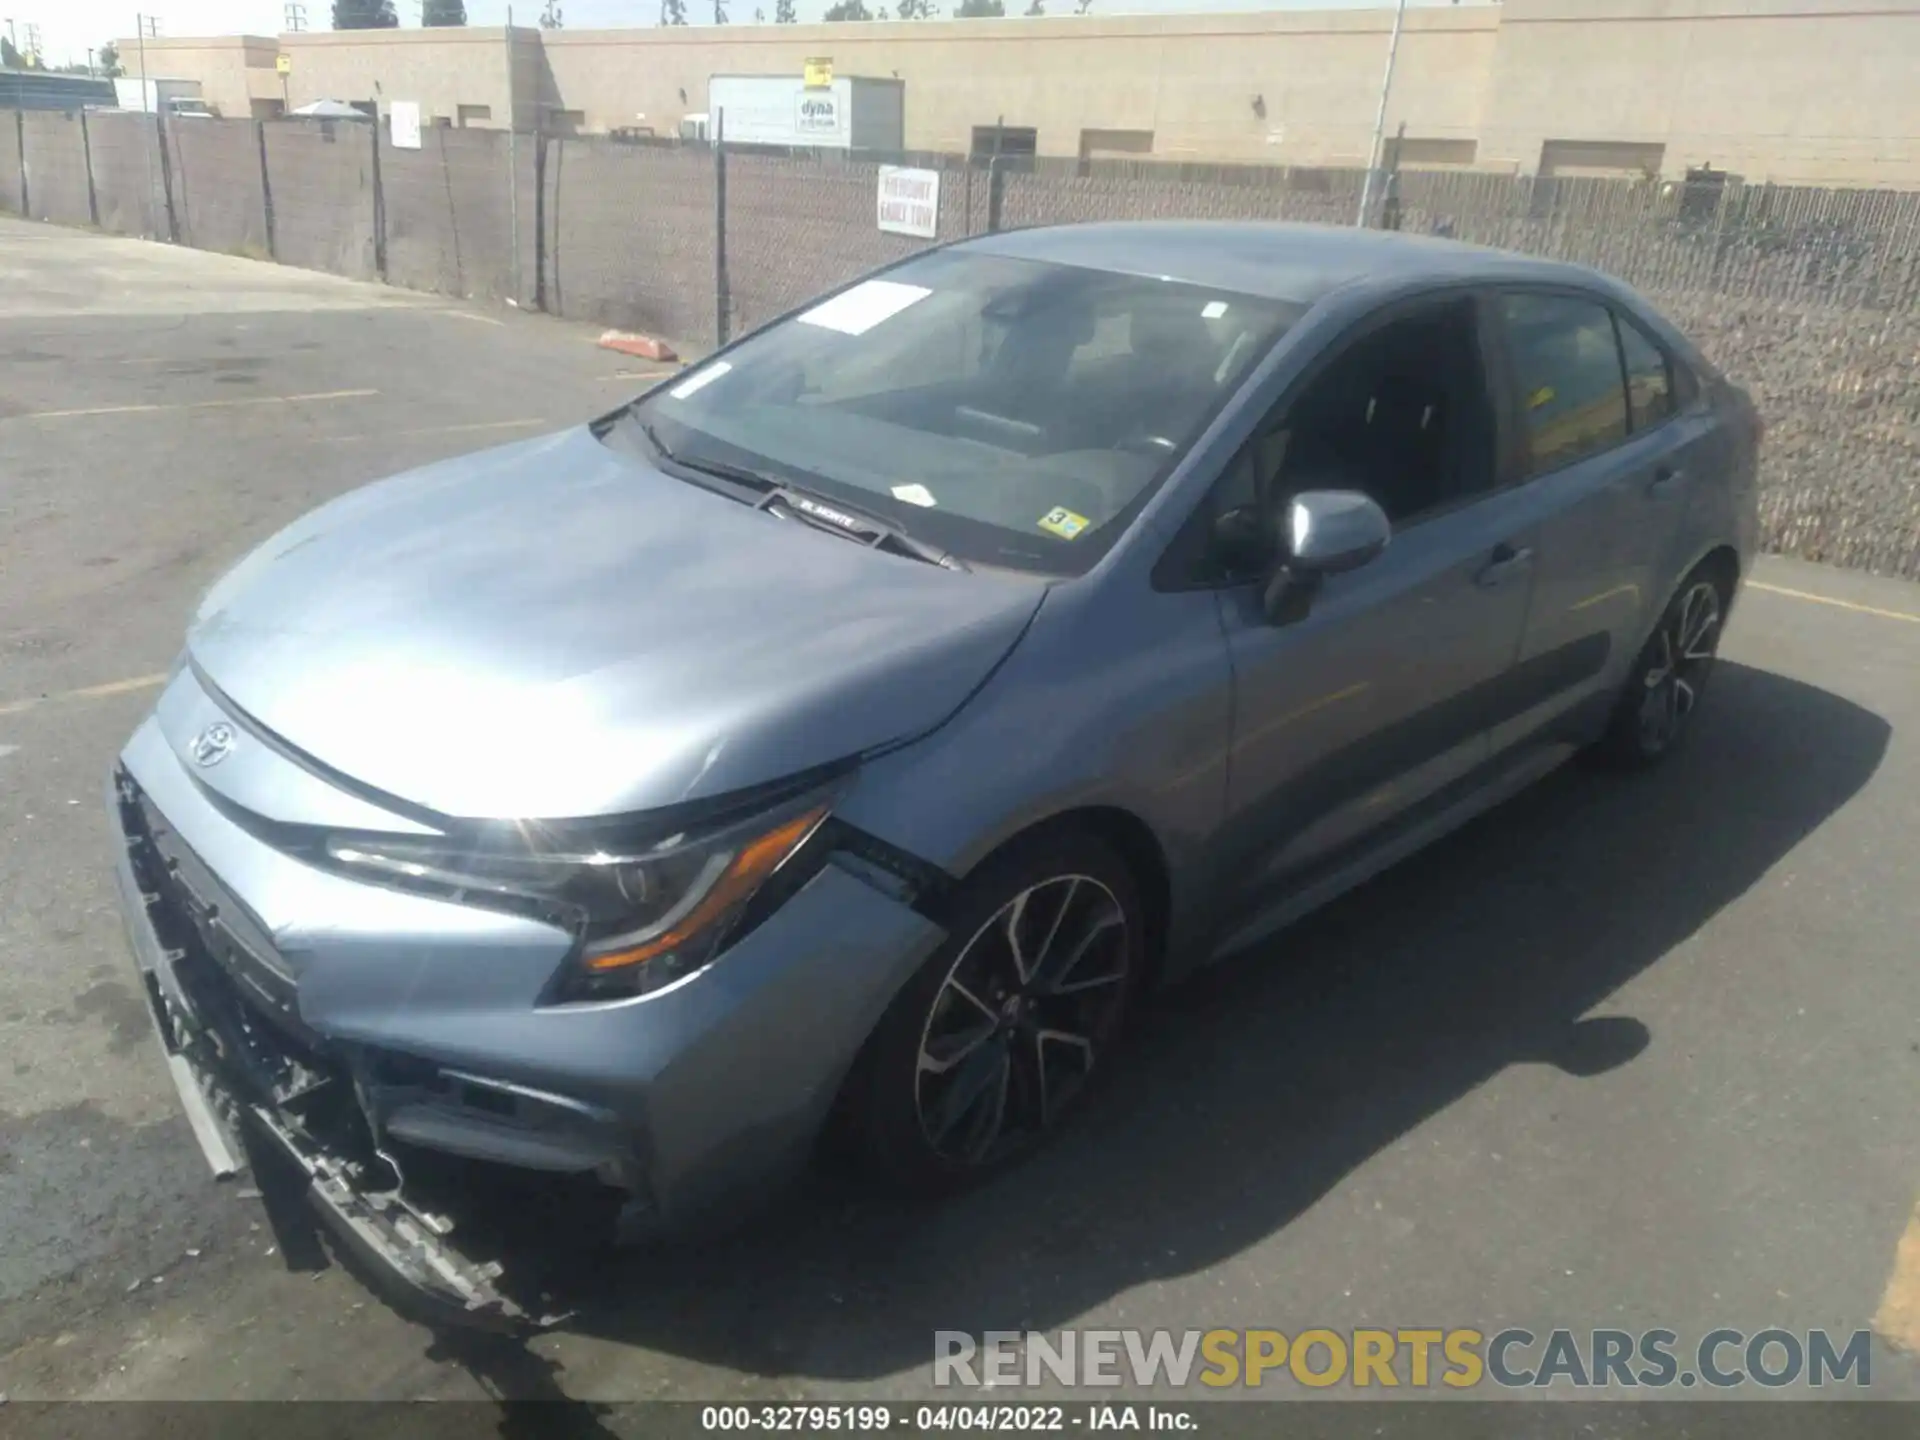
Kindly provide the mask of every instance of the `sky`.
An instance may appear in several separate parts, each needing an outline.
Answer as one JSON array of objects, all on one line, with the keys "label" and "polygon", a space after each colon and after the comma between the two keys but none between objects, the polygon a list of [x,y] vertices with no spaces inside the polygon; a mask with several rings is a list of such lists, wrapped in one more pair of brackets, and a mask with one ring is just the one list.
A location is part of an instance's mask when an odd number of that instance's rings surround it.
[{"label": "sky", "polygon": [[[0,0],[0,22],[11,26],[15,43],[25,49],[28,24],[39,25],[42,53],[49,64],[86,61],[86,48],[135,33],[137,6],[125,7],[117,0]],[[241,33],[275,35],[285,28],[283,0],[151,0],[161,35],[181,37]],[[1385,7],[1393,0],[1094,0],[1095,14],[1246,11]],[[658,16],[658,0],[561,0],[564,23],[570,28],[607,28],[653,24]],[[507,0],[466,0],[470,24],[499,25],[506,19]],[[774,0],[728,0],[727,10],[733,23],[750,23],[756,3],[771,16]],[[305,0],[309,29],[327,29],[332,0]],[[515,0],[515,23],[534,24],[543,0]],[[800,21],[817,20],[832,0],[797,0]],[[695,24],[712,19],[712,0],[686,0],[689,19]],[[418,25],[419,0],[396,0],[403,27]],[[1051,13],[1071,13],[1074,0],[1047,0]],[[1006,0],[1009,12],[1024,8],[1024,0]],[[1452,0],[1409,0],[1410,4],[1445,4]],[[935,0],[944,12],[959,0]]]}]

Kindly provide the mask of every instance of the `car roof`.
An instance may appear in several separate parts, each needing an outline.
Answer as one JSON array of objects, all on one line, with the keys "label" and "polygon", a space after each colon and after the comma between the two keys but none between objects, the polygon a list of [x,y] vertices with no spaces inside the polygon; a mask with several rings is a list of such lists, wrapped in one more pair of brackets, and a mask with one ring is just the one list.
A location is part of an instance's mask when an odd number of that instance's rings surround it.
[{"label": "car roof", "polygon": [[1603,277],[1587,268],[1439,238],[1378,230],[1283,222],[1140,221],[1086,223],[1004,231],[969,239],[955,248],[1126,274],[1152,276],[1309,306],[1337,288],[1360,281],[1416,283],[1460,279],[1556,281],[1612,290]]}]

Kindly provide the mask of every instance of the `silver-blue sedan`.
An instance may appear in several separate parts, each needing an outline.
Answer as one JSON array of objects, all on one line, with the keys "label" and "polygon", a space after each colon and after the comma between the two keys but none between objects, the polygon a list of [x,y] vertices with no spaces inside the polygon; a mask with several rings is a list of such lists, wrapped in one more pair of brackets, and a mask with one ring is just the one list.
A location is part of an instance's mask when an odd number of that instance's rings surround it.
[{"label": "silver-blue sedan", "polygon": [[1157,985],[1268,934],[1584,751],[1635,766],[1663,760],[1688,734],[1756,537],[1757,418],[1750,401],[1630,289],[1588,270],[1402,235],[1249,224],[1140,223],[1002,232],[913,256],[751,334],[592,424],[407,473],[332,501],[261,546],[204,597],[175,675],[112,774],[121,898],[170,1069],[211,1164],[233,1172],[264,1145],[297,1167],[324,1217],[387,1270],[480,1321],[527,1317],[462,1223],[464,1198],[502,1174],[600,1198],[611,1234],[640,1237],[729,1213],[839,1130],[878,1175],[920,1191],[961,1185],[1026,1151],[1072,1113]]}]

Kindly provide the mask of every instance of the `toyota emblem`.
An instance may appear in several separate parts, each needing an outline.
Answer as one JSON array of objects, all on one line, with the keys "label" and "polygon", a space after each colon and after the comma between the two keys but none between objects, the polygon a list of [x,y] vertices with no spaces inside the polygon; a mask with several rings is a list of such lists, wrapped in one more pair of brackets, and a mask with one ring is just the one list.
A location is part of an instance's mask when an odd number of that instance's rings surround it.
[{"label": "toyota emblem", "polygon": [[235,734],[232,726],[225,722],[215,722],[202,730],[194,739],[189,747],[189,757],[200,767],[210,767],[219,763],[230,754],[234,746]]}]

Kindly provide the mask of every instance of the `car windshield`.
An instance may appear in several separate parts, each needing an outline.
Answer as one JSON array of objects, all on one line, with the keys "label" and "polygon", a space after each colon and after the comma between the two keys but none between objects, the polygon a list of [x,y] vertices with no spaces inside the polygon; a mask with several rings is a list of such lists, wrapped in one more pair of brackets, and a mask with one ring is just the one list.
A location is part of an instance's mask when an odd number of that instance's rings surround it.
[{"label": "car windshield", "polygon": [[1178,282],[961,250],[936,251],[854,286],[756,335],[637,404],[631,413],[677,461],[747,470],[856,506],[969,562],[1067,574],[1081,572],[1106,548],[1301,309],[1293,304]]}]

